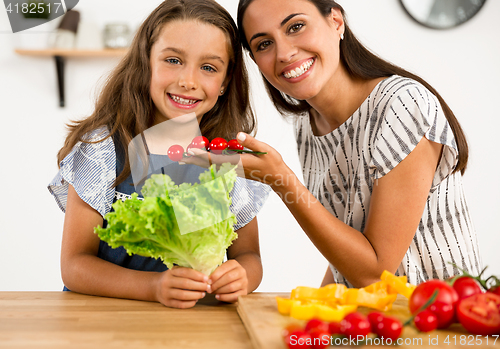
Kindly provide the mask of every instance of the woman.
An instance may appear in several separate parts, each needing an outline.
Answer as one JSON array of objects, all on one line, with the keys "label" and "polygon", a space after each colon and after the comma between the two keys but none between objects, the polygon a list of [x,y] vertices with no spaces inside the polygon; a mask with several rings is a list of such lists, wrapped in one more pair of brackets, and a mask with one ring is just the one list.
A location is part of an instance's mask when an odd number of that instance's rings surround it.
[{"label": "woman", "polygon": [[340,282],[349,286],[362,287],[378,280],[384,269],[407,276],[409,282],[417,284],[431,278],[443,279],[458,273],[460,267],[473,274],[479,272],[481,265],[476,236],[468,211],[462,187],[461,177],[467,165],[468,149],[462,129],[449,107],[434,89],[420,78],[375,56],[357,40],[347,25],[342,7],[332,0],[239,0],[238,22],[243,44],[261,71],[271,99],[281,114],[292,114],[295,119],[295,131],[305,184],[301,183],[273,148],[243,133],[238,138],[243,145],[251,150],[269,152],[265,155],[242,154],[242,162],[246,173],[250,178],[268,183],[281,197],[308,236],[330,263],[322,284]]}]

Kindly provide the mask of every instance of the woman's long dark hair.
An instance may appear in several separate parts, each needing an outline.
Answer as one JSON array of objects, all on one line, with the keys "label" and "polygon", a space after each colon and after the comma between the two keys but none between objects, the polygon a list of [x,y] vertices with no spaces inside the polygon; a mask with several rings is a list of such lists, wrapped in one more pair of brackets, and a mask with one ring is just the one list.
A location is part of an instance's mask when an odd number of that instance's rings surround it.
[{"label": "woman's long dark hair", "polygon": [[[459,156],[454,172],[460,171],[463,174],[466,168],[468,159],[468,147],[465,135],[459,123],[451,109],[440,95],[433,87],[420,77],[405,70],[386,61],[369,51],[366,47],[361,44],[350,29],[345,20],[345,12],[343,8],[333,0],[307,0],[313,3],[322,15],[326,17],[331,14],[331,9],[335,8],[340,10],[345,22],[345,27],[344,38],[340,44],[340,60],[350,76],[366,80],[397,75],[413,79],[419,82],[437,97],[440,103],[453,132],[457,144]],[[282,116],[290,114],[297,115],[309,111],[312,107],[305,101],[296,99],[279,91],[266,80],[263,75],[264,82],[269,95],[273,103]],[[254,0],[240,0],[238,7],[237,21],[241,39],[243,45],[251,54],[251,50],[245,36],[243,25],[243,17],[248,7]]]},{"label": "woman's long dark hair", "polygon": [[140,27],[127,54],[111,74],[97,100],[94,114],[83,120],[68,124],[69,133],[64,145],[57,154],[58,165],[78,141],[92,142],[85,139],[85,135],[102,126],[107,126],[114,140],[120,143],[114,145],[123,152],[125,163],[124,168],[116,180],[115,186],[125,180],[130,174],[130,166],[128,156],[128,144],[137,135],[154,125],[155,107],[150,95],[151,74],[150,59],[151,49],[165,24],[175,20],[194,20],[213,25],[222,30],[227,37],[230,60],[227,73],[230,78],[225,94],[219,98],[214,108],[205,114],[200,123],[201,133],[209,139],[217,137],[232,138],[240,131],[254,133],[256,126],[256,121],[250,105],[248,78],[241,45],[236,24],[229,13],[214,0],[166,0],[153,11]]}]

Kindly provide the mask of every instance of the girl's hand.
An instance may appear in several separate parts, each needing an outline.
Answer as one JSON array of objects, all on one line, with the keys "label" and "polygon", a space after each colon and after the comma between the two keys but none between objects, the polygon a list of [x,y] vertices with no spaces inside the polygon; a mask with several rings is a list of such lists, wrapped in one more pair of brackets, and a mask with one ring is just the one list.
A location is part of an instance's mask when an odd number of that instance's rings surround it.
[{"label": "girl's hand", "polygon": [[216,294],[216,298],[221,301],[233,303],[237,301],[239,296],[248,294],[248,280],[246,270],[235,260],[231,259],[221,265],[210,275],[208,292],[211,293]]},{"label": "girl's hand", "polygon": [[173,267],[173,268],[161,273],[157,285],[156,295],[157,301],[168,307],[179,308],[183,309],[192,307],[196,304],[198,300],[204,297],[208,288],[208,277],[202,273],[190,268],[180,267]]}]

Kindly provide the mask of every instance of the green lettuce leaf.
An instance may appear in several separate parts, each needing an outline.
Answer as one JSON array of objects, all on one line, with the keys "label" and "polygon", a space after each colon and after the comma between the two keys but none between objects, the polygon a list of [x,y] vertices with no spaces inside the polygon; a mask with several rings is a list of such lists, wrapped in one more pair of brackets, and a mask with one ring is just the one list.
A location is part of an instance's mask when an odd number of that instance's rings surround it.
[{"label": "green lettuce leaf", "polygon": [[160,258],[167,267],[171,268],[175,265],[192,268],[209,276],[222,262],[227,249],[237,237],[232,226],[236,223],[236,217],[230,210],[231,199],[229,193],[232,189],[236,180],[236,173],[232,164],[222,164],[218,172],[214,165],[199,176],[200,184],[184,183],[178,186],[166,175],[152,175],[145,183],[142,190],[144,200],[139,199],[137,193],[132,194],[131,198],[124,201],[119,200],[113,204],[114,211],[106,214],[107,228],[95,227],[95,233],[113,248],[123,246],[129,254],[135,254],[148,257]]}]

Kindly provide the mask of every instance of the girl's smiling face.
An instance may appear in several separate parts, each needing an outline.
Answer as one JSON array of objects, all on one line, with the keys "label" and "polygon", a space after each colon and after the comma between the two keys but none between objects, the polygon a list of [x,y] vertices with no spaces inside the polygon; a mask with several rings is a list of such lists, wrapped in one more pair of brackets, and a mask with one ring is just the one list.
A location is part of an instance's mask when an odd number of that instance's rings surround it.
[{"label": "girl's smiling face", "polygon": [[150,88],[150,92],[156,111],[155,124],[183,115],[194,112],[199,120],[207,112],[213,108],[217,101],[222,88],[227,85],[226,76],[229,62],[228,41],[224,32],[215,26],[195,20],[175,20],[165,24],[151,50],[150,61],[152,74]]},{"label": "girl's smiling face", "polygon": [[254,0],[247,9],[243,18],[243,26],[254,60],[265,77],[275,88],[299,100],[307,100],[315,97],[321,92],[338,70],[339,64],[339,45],[340,35],[343,31],[343,22],[341,12],[332,8],[332,14],[325,18],[312,2],[305,0]]}]

